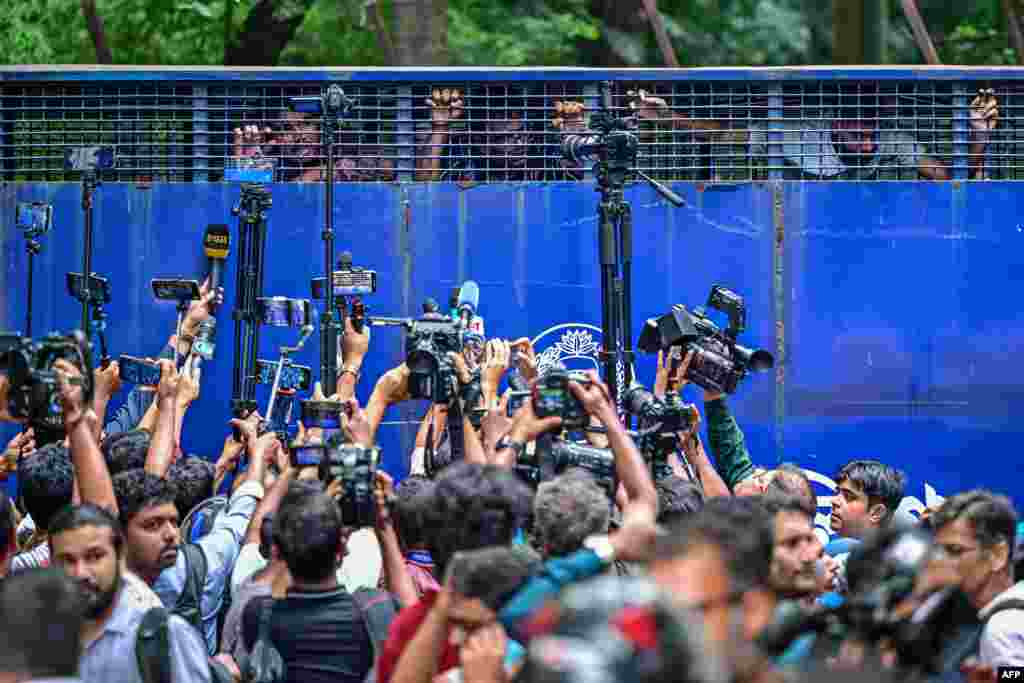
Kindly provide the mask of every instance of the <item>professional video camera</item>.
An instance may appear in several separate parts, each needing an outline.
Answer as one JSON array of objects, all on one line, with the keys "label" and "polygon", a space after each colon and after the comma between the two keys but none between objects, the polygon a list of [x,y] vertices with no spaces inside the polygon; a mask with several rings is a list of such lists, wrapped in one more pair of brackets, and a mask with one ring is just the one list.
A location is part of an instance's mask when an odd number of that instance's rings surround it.
[{"label": "professional video camera", "polygon": [[949,587],[936,591],[918,604],[912,591],[935,556],[932,538],[927,531],[911,528],[895,528],[880,532],[860,546],[851,555],[846,566],[851,591],[843,604],[836,608],[820,608],[805,609],[793,604],[779,610],[774,621],[762,631],[757,640],[759,647],[770,656],[783,653],[797,637],[809,633],[828,634],[835,638],[850,638],[876,649],[883,640],[896,650],[900,668],[929,675],[958,671],[960,664],[974,649],[978,632],[976,611],[959,587]]},{"label": "professional video camera", "polygon": [[91,346],[84,334],[77,330],[68,335],[50,334],[37,341],[14,334],[0,334],[0,369],[8,376],[8,411],[13,418],[21,419],[38,428],[52,431],[63,428],[63,411],[59,397],[59,387],[57,375],[53,368],[54,362],[60,359],[66,360],[83,372],[81,378],[73,378],[71,382],[82,385],[86,404],[91,402],[93,391],[93,374]]},{"label": "professional video camera", "polygon": [[614,500],[618,484],[614,454],[608,449],[594,447],[587,444],[541,436],[537,441],[536,449],[532,456],[523,450],[520,454],[514,467],[516,474],[526,483],[534,487],[559,475],[571,468],[580,468],[589,473],[608,494],[610,500]]},{"label": "professional video camera", "polygon": [[706,307],[727,313],[729,320],[728,328],[723,331],[707,316],[703,308],[695,308],[692,312],[682,305],[676,305],[666,314],[646,321],[637,344],[641,351],[652,353],[678,346],[693,353],[686,376],[687,380],[709,391],[731,394],[749,371],[760,371],[772,368],[774,364],[773,356],[765,350],[747,348],[737,343],[737,336],[746,329],[746,311],[744,301],[739,295],[719,285],[714,285],[711,290]]}]

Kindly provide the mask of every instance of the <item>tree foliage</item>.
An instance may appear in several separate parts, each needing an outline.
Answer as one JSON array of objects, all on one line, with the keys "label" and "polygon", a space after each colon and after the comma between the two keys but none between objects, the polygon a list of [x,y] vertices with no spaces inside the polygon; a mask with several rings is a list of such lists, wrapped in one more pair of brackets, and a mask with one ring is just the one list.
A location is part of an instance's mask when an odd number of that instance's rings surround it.
[{"label": "tree foliage", "polygon": [[[301,20],[285,47],[260,58],[282,65],[335,66],[387,65],[388,42],[401,39],[390,31],[390,0],[95,0],[115,64],[223,65],[227,48],[261,39],[247,32],[247,23],[257,6],[273,6],[275,14],[291,12]],[[448,39],[452,65],[660,66],[663,62],[641,2],[626,0],[448,0]],[[825,0],[660,0],[657,4],[680,62],[686,66],[819,64],[830,62],[832,33],[831,1]],[[7,0],[6,20],[0,27],[0,61],[5,63],[94,64],[96,56],[78,0]],[[917,0],[944,63],[993,64],[1016,63],[1017,56],[1009,47],[1001,0]],[[891,1],[890,59],[898,63],[922,63],[898,2]],[[1023,16],[1024,0],[1015,0]],[[384,17],[383,27],[373,19]]]}]

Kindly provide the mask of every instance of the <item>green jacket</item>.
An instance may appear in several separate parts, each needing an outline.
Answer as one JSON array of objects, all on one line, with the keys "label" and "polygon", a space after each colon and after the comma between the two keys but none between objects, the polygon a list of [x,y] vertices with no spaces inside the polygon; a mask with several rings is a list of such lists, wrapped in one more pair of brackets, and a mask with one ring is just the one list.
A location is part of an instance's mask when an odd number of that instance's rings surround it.
[{"label": "green jacket", "polygon": [[716,469],[730,490],[739,482],[751,476],[755,470],[745,443],[744,435],[728,408],[725,397],[705,403],[705,415],[710,449],[714,457]]}]

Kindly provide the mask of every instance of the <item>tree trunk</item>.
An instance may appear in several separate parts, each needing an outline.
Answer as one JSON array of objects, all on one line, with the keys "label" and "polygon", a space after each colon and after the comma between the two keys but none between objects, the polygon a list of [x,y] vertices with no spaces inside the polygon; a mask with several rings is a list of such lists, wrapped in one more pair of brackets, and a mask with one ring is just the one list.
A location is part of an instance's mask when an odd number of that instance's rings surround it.
[{"label": "tree trunk", "polygon": [[448,40],[447,0],[394,0],[392,7],[393,28],[392,32],[394,47],[392,60],[394,66],[445,66],[449,64]]},{"label": "tree trunk", "polygon": [[97,11],[95,0],[81,0],[81,5],[86,21],[90,35],[94,44],[98,64],[113,64],[112,53],[106,39],[105,32],[102,20]]},{"label": "tree trunk", "polygon": [[248,14],[242,31],[225,49],[224,63],[228,66],[273,66],[277,64],[282,53],[294,36],[314,0],[259,0]]},{"label": "tree trunk", "polygon": [[[589,12],[604,26],[623,33],[633,35],[641,35],[647,31],[647,20],[645,14],[634,3],[623,0],[589,0]],[[579,46],[579,52],[581,59],[581,66],[602,67],[620,67],[631,66],[614,50],[606,37],[602,36],[596,41],[582,41]]]}]

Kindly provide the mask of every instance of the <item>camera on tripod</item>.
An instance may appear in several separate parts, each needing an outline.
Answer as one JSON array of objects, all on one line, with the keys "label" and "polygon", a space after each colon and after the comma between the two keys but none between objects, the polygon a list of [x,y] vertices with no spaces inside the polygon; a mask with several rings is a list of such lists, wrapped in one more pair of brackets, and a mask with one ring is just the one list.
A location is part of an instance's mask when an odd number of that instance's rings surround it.
[{"label": "camera on tripod", "polygon": [[709,391],[728,394],[733,393],[742,379],[751,371],[762,371],[774,367],[774,359],[768,351],[744,347],[737,342],[738,335],[746,329],[746,311],[744,301],[739,295],[719,285],[714,285],[711,290],[706,307],[727,313],[729,325],[723,332],[708,316],[702,307],[689,311],[684,305],[676,305],[666,314],[646,321],[637,344],[641,351],[652,353],[677,347],[693,354],[686,375],[687,380]]},{"label": "camera on tripod", "polygon": [[93,390],[91,350],[90,345],[84,334],[77,330],[69,335],[50,334],[37,341],[14,334],[0,334],[0,369],[8,376],[8,411],[13,418],[27,421],[30,425],[50,430],[63,428],[63,410],[59,397],[59,386],[57,374],[53,367],[54,362],[63,358],[81,371],[81,377],[71,379],[71,383],[83,386],[85,404],[91,403]]}]

